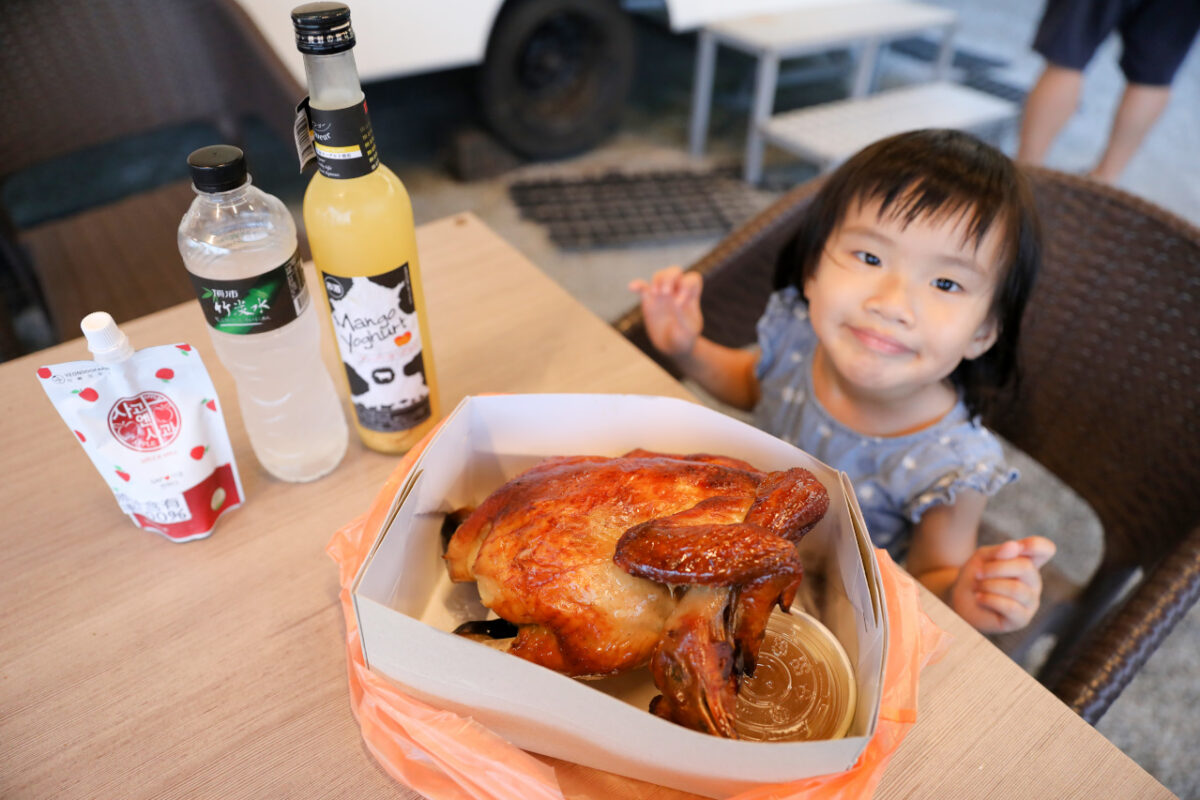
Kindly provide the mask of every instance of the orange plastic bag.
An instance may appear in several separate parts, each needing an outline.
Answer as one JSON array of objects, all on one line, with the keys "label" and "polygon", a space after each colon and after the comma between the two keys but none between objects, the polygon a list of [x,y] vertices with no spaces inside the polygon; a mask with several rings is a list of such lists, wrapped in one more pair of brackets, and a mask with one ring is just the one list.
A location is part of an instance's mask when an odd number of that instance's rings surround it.
[{"label": "orange plastic bag", "polygon": [[[401,488],[413,463],[436,432],[437,427],[403,458],[376,497],[371,510],[337,531],[326,550],[339,566],[342,604],[345,618],[350,702],[368,748],[390,776],[432,800],[565,800],[552,769],[472,719],[436,708],[411,697],[365,667],[349,588],[373,543],[365,532],[378,530],[397,491]],[[851,770],[781,784],[765,785],[740,793],[730,800],[846,800],[871,796],[887,764],[916,719],[919,670],[942,653],[951,639],[920,608],[916,583],[881,550],[877,551],[889,617],[890,637],[880,715],[874,735]]]}]

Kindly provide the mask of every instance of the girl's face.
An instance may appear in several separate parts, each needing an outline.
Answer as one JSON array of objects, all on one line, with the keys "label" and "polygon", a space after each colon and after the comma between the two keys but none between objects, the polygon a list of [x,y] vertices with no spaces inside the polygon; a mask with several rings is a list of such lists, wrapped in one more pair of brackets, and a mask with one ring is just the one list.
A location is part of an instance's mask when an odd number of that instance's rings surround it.
[{"label": "girl's face", "polygon": [[879,217],[880,201],[852,202],[839,226],[831,233],[814,275],[803,285],[811,320],[823,350],[840,379],[859,392],[884,399],[908,396],[945,380],[963,359],[972,359],[986,352],[996,339],[997,326],[989,311],[999,271],[1000,225],[994,223],[976,249],[974,238],[964,236],[967,222],[961,216],[914,219],[910,224],[890,216]]}]

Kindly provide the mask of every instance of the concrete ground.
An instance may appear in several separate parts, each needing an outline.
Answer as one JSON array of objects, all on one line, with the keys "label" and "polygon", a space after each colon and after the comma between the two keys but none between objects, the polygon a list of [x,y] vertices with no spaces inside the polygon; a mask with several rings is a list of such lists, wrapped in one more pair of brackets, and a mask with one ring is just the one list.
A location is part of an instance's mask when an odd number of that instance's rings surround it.
[{"label": "concrete ground", "polygon": [[[729,51],[721,50],[708,148],[702,161],[691,160],[685,152],[695,38],[674,36],[650,24],[639,25],[641,59],[634,98],[616,135],[592,151],[568,160],[523,165],[488,180],[462,182],[452,177],[447,161],[453,134],[474,123],[470,69],[388,82],[367,88],[382,157],[395,169],[410,190],[418,223],[470,209],[604,320],[614,320],[634,302],[625,284],[668,264],[688,265],[712,247],[717,237],[578,251],[560,251],[541,226],[522,219],[507,190],[512,182],[538,176],[577,177],[616,169],[628,171],[740,164],[750,98],[752,61]],[[1193,657],[1200,647],[1200,610],[1193,609],[1096,727],[1181,798],[1200,798],[1196,741],[1200,741],[1200,682]],[[1180,72],[1172,102],[1121,180],[1120,186],[1200,225],[1200,59],[1198,47]],[[1086,576],[1098,558],[1099,531],[1086,508],[1032,462],[1017,453],[1013,455],[1025,479],[992,502],[989,520],[1006,530],[1039,531],[1060,541],[1059,563],[1071,576]],[[932,0],[961,12],[958,47],[1008,62],[991,76],[1020,89],[1030,88],[1043,63],[1029,48],[1042,0]],[[1081,107],[1048,156],[1048,165],[1068,171],[1085,172],[1100,154],[1123,81],[1117,66],[1119,43],[1112,39],[1103,46],[1088,69]],[[814,174],[813,168],[778,152],[769,152],[765,186],[757,195],[764,206],[783,189]],[[782,87],[777,107],[831,100],[843,92],[844,80],[828,79]],[[928,65],[892,53],[883,62],[878,79],[884,84],[916,79]],[[1088,534],[1066,541],[1054,534],[1070,522],[1087,526]],[[1016,128],[1006,131],[998,143],[1011,155],[1016,151]]]}]

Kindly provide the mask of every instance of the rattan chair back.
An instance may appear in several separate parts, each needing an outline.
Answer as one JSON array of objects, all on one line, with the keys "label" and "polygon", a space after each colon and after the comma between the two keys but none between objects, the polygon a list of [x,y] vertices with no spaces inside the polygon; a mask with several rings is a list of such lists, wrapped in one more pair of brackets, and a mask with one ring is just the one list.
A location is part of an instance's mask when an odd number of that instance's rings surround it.
[{"label": "rattan chair back", "polygon": [[1131,195],[1079,177],[1043,170],[1031,170],[1045,240],[1045,266],[1023,321],[1020,390],[984,421],[1057,475],[1093,506],[1105,531],[1104,569],[1151,568],[1178,542],[1180,533],[1200,521],[1200,345],[1196,313],[1200,303],[1200,230]]},{"label": "rattan chair back", "polygon": [[0,127],[0,179],[34,164],[134,134],[198,120],[211,121],[232,142],[240,136],[240,120],[257,115],[286,141],[291,135],[292,110],[304,93],[235,0],[7,0],[4,8],[5,24],[0,27],[0,71],[5,89],[6,123]]},{"label": "rattan chair back", "polygon": [[[4,88],[6,122],[0,128],[0,184],[18,172],[73,154],[94,154],[94,148],[134,136],[199,123],[215,130],[224,142],[244,145],[245,121],[254,116],[287,147],[293,136],[294,105],[304,93],[236,0],[7,0],[0,32],[0,83]],[[0,204],[0,253],[5,292],[31,295],[0,298],[0,313],[35,302],[43,305],[55,334],[61,340],[79,335],[78,321],[89,311],[106,310],[120,323],[193,297],[175,245],[175,230],[192,197],[189,181],[165,179],[160,185],[90,208],[36,221],[20,229],[11,210]],[[132,161],[127,169],[135,175],[146,168]],[[0,355],[11,358],[10,338]]]}]

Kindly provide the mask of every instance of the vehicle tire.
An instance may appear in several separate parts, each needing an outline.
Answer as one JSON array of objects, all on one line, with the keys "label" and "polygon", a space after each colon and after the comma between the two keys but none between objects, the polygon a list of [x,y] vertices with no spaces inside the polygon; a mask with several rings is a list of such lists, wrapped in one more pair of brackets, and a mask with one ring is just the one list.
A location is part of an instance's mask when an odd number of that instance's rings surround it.
[{"label": "vehicle tire", "polygon": [[490,37],[480,76],[481,111],[486,124],[501,141],[519,154],[534,159],[561,157],[588,150],[608,135],[618,123],[632,80],[634,64],[633,26],[626,13],[612,0],[510,0],[500,11]]}]

